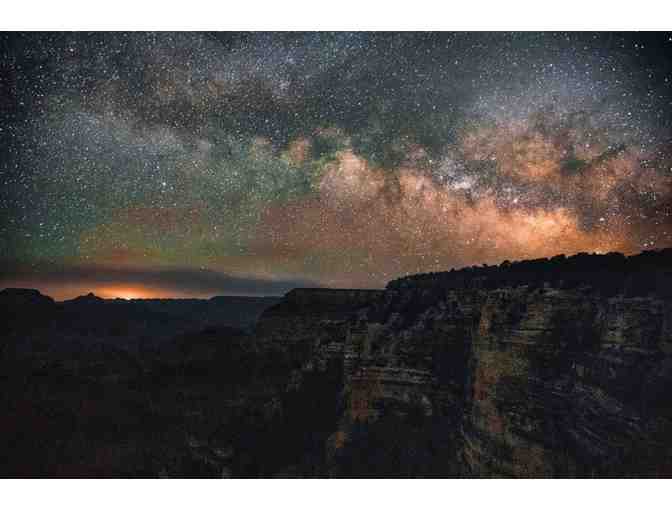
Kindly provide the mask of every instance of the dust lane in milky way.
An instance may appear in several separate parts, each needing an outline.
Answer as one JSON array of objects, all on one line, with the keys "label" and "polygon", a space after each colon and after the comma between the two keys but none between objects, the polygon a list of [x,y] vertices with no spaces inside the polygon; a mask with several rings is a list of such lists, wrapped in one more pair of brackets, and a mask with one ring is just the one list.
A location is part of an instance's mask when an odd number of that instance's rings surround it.
[{"label": "dust lane in milky way", "polygon": [[358,33],[208,34],[170,33],[40,34],[3,34],[0,38],[1,177],[0,202],[0,286],[20,285],[42,288],[62,299],[88,289],[109,295],[206,296],[217,294],[278,294],[295,286],[379,287],[399,275],[561,253],[622,251],[627,253],[672,246],[672,34],[508,33],[374,34]]}]

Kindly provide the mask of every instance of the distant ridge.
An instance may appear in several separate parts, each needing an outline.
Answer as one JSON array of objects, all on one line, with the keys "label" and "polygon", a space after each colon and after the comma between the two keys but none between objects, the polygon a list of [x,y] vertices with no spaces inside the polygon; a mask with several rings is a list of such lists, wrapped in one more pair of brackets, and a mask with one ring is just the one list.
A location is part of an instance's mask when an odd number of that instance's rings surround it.
[{"label": "distant ridge", "polygon": [[632,296],[653,293],[667,296],[672,295],[672,248],[644,251],[636,255],[628,256],[615,252],[604,254],[579,253],[571,256],[559,255],[549,258],[542,258],[511,262],[507,260],[498,265],[474,266],[442,272],[425,273],[406,276],[389,282],[386,289],[391,290],[399,290],[412,287],[443,288],[482,288],[487,289],[525,285],[536,287],[547,284],[553,287],[572,288],[586,285],[608,294],[621,291]]}]

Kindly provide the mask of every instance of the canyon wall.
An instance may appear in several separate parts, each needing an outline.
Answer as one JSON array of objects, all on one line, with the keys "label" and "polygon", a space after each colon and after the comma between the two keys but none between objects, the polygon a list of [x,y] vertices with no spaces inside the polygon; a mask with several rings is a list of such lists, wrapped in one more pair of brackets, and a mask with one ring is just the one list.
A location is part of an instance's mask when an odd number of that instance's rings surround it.
[{"label": "canyon wall", "polygon": [[367,307],[376,299],[383,295],[383,290],[299,288],[288,292],[280,302],[264,311],[257,324],[255,334],[268,348],[277,350],[290,357],[300,364],[311,358],[319,358],[322,362],[327,359],[342,359],[348,322],[357,312]]},{"label": "canyon wall", "polygon": [[[592,256],[537,262],[536,266],[509,266],[425,275],[392,282],[384,292],[339,291],[325,300],[325,291],[296,290],[286,300],[262,315],[259,331],[273,340],[303,346],[293,376],[295,389],[308,373],[314,378],[328,362],[340,361],[339,415],[326,444],[327,474],[340,477],[361,475],[507,477],[669,476],[672,472],[672,301],[669,295],[672,262],[669,250],[660,255],[627,259]],[[601,270],[582,270],[597,263]]]}]

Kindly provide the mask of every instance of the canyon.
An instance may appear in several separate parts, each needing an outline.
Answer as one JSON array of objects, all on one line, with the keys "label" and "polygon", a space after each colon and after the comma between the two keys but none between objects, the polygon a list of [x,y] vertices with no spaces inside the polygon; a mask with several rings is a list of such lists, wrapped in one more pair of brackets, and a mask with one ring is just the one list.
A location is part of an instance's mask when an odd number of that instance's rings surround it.
[{"label": "canyon", "polygon": [[[180,333],[148,350],[86,347],[89,356],[56,353],[54,325],[53,302],[35,291],[3,291],[4,314],[14,307],[45,319],[31,321],[30,333],[15,316],[3,344],[2,359],[5,387],[3,428],[4,476],[434,477],[669,477],[672,467],[672,249],[625,257],[619,254],[562,256],[399,278],[380,290],[296,289],[263,305],[253,326],[217,325]],[[29,337],[35,339],[28,349],[17,349]]]}]

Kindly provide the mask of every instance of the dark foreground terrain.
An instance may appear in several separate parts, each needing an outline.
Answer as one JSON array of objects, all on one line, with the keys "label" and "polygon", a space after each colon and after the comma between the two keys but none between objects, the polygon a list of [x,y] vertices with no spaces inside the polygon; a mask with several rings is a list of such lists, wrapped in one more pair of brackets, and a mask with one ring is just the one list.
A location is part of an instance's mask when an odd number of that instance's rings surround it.
[{"label": "dark foreground terrain", "polygon": [[106,301],[90,296],[59,304],[33,290],[9,289],[0,292],[1,335],[0,354],[0,477],[328,477],[669,477],[672,470],[672,249],[626,257],[618,254],[565,256],[408,277],[390,282],[385,290],[294,289],[282,299],[215,298],[208,301]]}]

